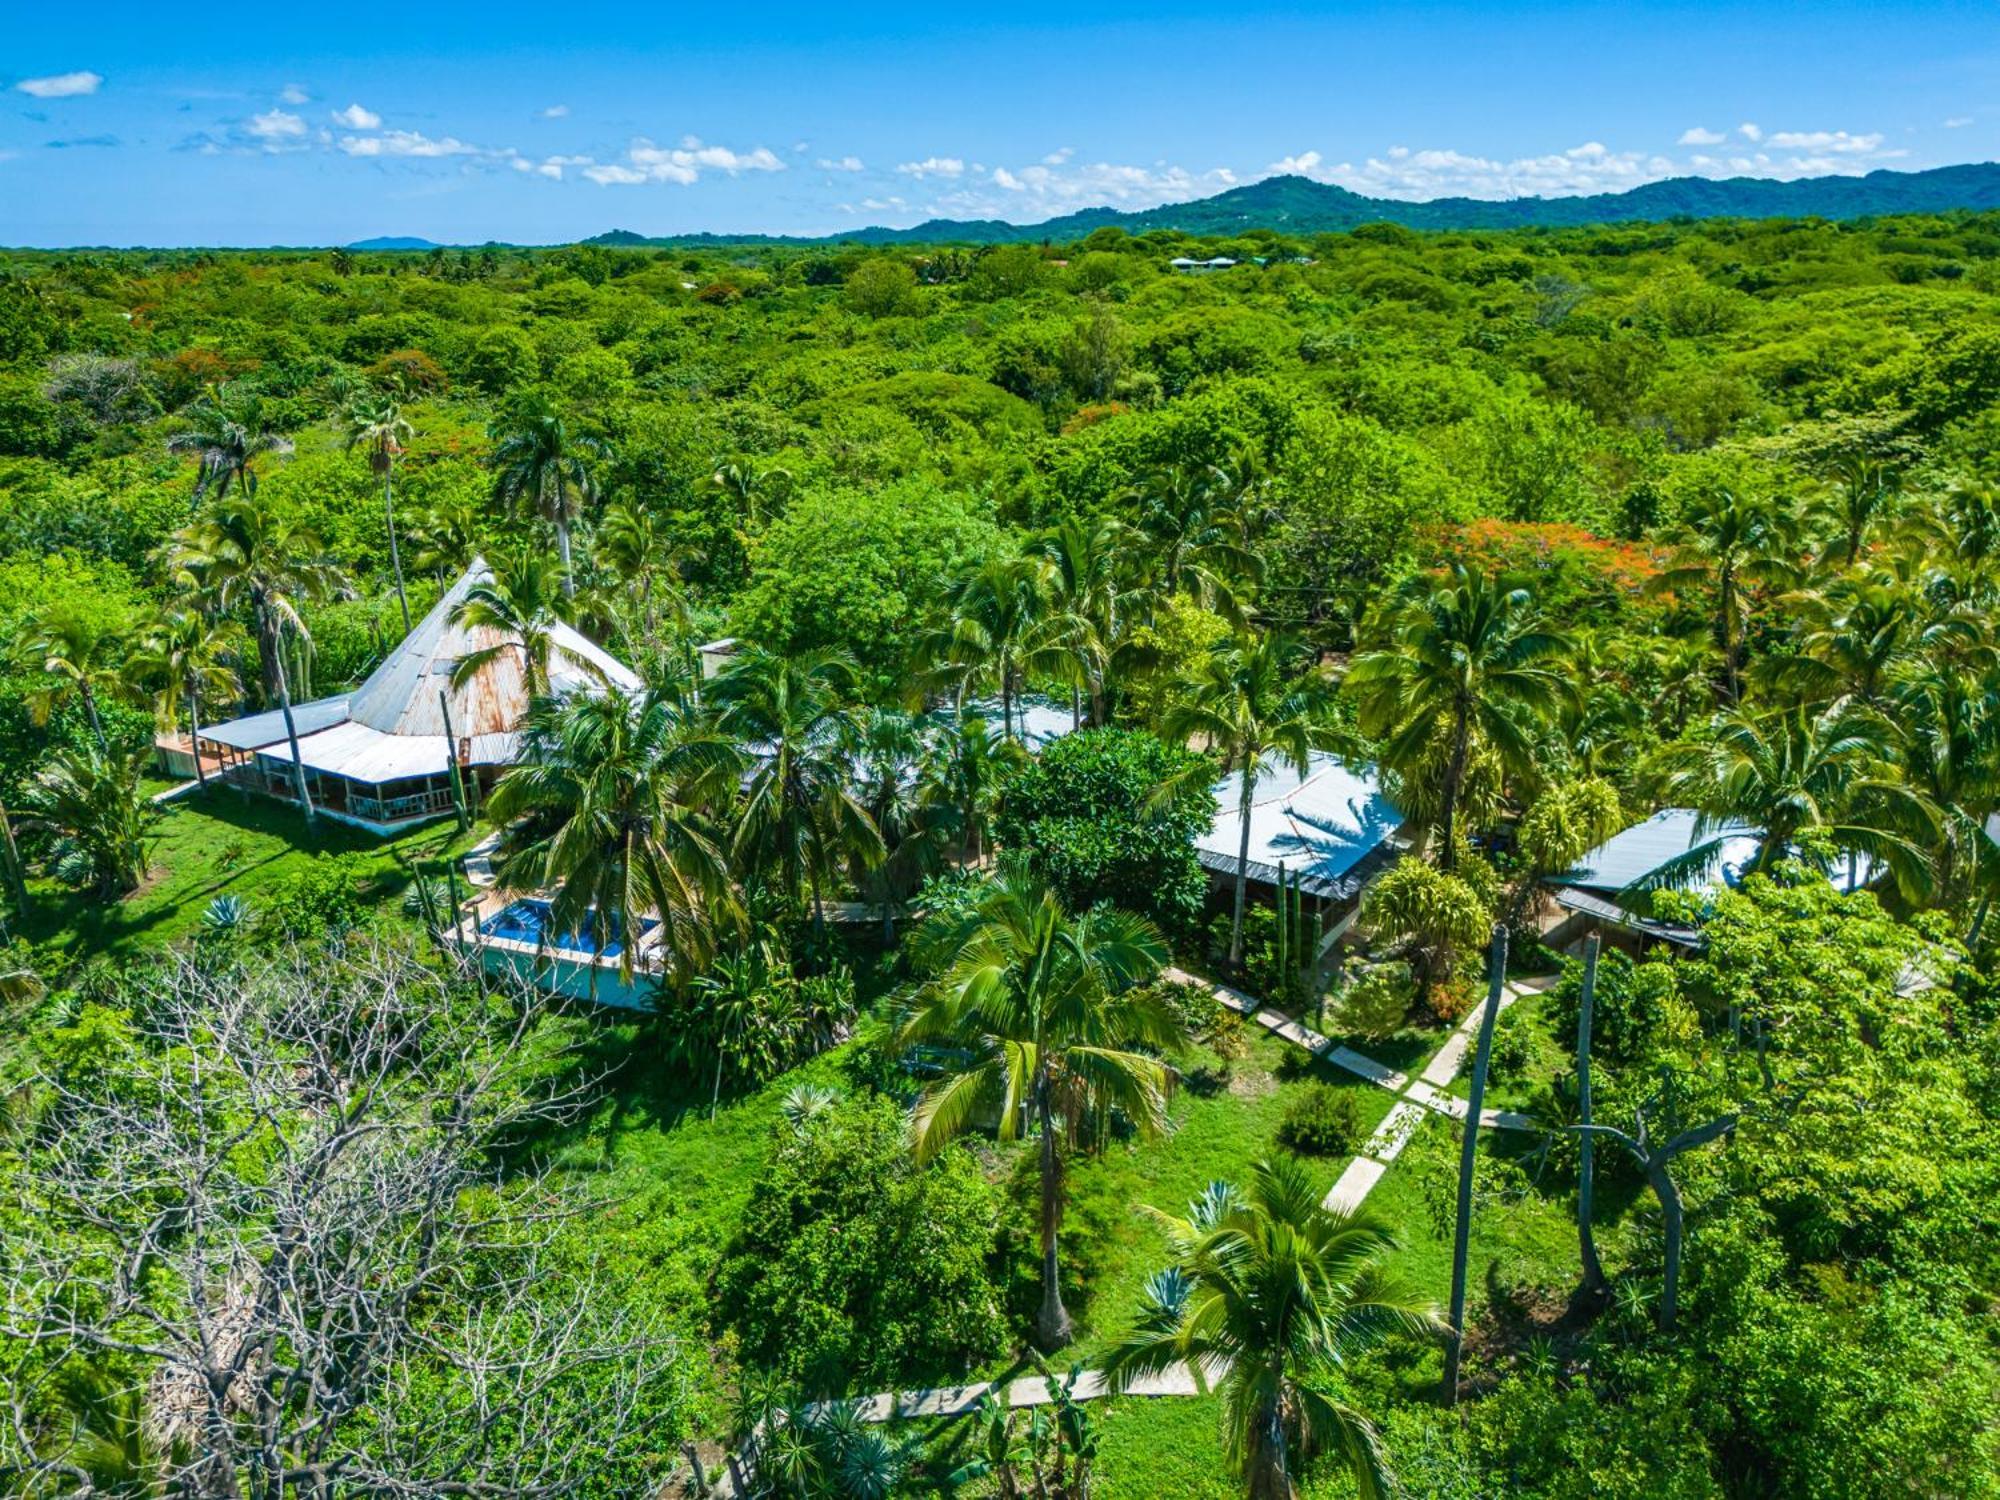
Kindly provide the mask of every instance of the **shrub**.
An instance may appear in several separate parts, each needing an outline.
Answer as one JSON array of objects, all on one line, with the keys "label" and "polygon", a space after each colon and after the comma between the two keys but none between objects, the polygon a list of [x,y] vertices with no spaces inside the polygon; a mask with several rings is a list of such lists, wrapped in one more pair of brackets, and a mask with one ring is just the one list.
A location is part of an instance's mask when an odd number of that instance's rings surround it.
[{"label": "shrub", "polygon": [[749,1358],[812,1394],[905,1385],[963,1372],[1001,1351],[1004,1327],[999,1296],[990,1272],[1000,1200],[967,1149],[952,1147],[927,1167],[916,1167],[908,1150],[906,1117],[893,1101],[878,1098],[833,1104],[776,1125],[774,1157],[755,1188],[716,1279],[717,1305]]},{"label": "shrub", "polygon": [[1278,1131],[1278,1139],[1284,1145],[1305,1155],[1346,1156],[1357,1150],[1364,1140],[1358,1109],[1351,1091],[1316,1082],[1304,1090],[1289,1104]]},{"label": "shrub", "polygon": [[303,944],[341,935],[353,927],[358,906],[360,857],[352,854],[332,855],[320,852],[304,870],[273,885],[256,924],[259,935]]},{"label": "shrub", "polygon": [[1369,965],[1354,973],[1334,1008],[1338,1025],[1342,1032],[1371,1039],[1390,1036],[1404,1024],[1414,992],[1414,980],[1410,966],[1402,961]]},{"label": "shrub", "polygon": [[1170,932],[1187,930],[1199,914],[1207,883],[1192,842],[1213,814],[1206,787],[1161,809],[1148,806],[1157,787],[1200,762],[1191,752],[1166,745],[1150,733],[1106,727],[1068,735],[1048,747],[1008,784],[996,832],[1001,843],[1024,853],[1033,872],[1052,883],[1066,906],[1080,912],[1102,901],[1152,917]]}]

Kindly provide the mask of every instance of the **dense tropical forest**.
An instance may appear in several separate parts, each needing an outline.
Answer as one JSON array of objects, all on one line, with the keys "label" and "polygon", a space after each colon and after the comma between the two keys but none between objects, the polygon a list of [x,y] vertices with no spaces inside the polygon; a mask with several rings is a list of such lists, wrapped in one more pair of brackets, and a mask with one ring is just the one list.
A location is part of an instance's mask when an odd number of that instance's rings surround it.
[{"label": "dense tropical forest", "polygon": [[[2000,218],[1960,215],[1429,234],[1381,223],[1314,238],[1096,233],[1058,245],[0,254],[0,1004],[0,1491],[33,1496],[786,1494],[799,1496],[2000,1496],[2000,847]],[[224,784],[174,791],[154,739],[355,685],[479,556],[492,572],[458,608],[518,655],[533,693],[515,766],[437,821],[385,838]],[[1323,750],[1378,770],[1406,843],[1327,964],[1313,960],[1301,900],[1198,862],[1218,776],[1277,777]],[[466,963],[449,935],[476,842],[505,886],[548,893],[556,925],[662,934],[643,1012],[548,1000]],[[1700,941],[1552,951],[1547,877],[1662,807],[1749,840],[1740,882],[1716,887],[1710,850],[1634,901]],[[1048,1401],[883,1422],[845,1397],[1040,1374]],[[556,694],[565,626],[605,645],[642,685]],[[1369,1150],[1387,1155],[1358,1204],[1328,1191]],[[1518,1122],[1468,1132],[1466,1088]],[[1075,729],[1040,746],[1026,709]]]}]

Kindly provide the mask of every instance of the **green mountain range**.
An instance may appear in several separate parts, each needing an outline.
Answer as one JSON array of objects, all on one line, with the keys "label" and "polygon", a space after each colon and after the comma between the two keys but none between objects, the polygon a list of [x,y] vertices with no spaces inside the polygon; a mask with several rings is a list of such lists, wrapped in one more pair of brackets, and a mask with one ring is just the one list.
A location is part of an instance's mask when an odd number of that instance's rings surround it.
[{"label": "green mountain range", "polygon": [[625,246],[745,243],[995,243],[1023,240],[1070,241],[1109,225],[1134,233],[1168,229],[1202,236],[1224,236],[1259,228],[1298,234],[1345,231],[1365,223],[1386,221],[1424,230],[1498,229],[1689,218],[1817,217],[1843,219],[1895,214],[2000,209],[2000,163],[1979,163],[1908,172],[1882,170],[1856,177],[1837,176],[1785,181],[1755,178],[1674,177],[1616,194],[1499,200],[1443,198],[1418,203],[1374,198],[1294,175],[1272,177],[1198,200],[1133,212],[1098,207],[1023,226],[1000,220],[933,220],[905,229],[872,227],[819,238],[701,233],[650,238],[623,229],[600,235],[585,243]]}]

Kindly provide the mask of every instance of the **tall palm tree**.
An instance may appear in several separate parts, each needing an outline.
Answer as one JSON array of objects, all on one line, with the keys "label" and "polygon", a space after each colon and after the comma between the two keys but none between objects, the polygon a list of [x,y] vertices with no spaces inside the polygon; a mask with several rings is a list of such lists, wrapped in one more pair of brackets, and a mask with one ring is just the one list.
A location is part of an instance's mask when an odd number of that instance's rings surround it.
[{"label": "tall palm tree", "polygon": [[77,607],[59,607],[23,622],[23,667],[40,675],[28,698],[34,722],[44,726],[61,705],[73,699],[81,703],[98,748],[107,754],[111,752],[99,709],[101,696],[119,697],[126,685],[123,636],[105,613]]},{"label": "tall palm tree", "polygon": [[1206,661],[1189,694],[1170,709],[1164,725],[1167,737],[1180,742],[1196,740],[1221,758],[1224,769],[1239,774],[1239,857],[1235,874],[1229,964],[1240,966],[1247,886],[1251,813],[1260,776],[1277,763],[1291,764],[1302,777],[1309,769],[1311,750],[1325,739],[1314,716],[1318,695],[1291,674],[1296,652],[1284,636],[1247,634]]},{"label": "tall palm tree", "polygon": [[554,931],[578,931],[595,912],[594,931],[600,947],[618,941],[620,974],[629,980],[634,971],[638,936],[646,919],[655,918],[678,977],[696,971],[713,957],[717,933],[733,922],[737,909],[715,810],[728,804],[742,767],[735,746],[700,723],[685,703],[668,694],[633,694],[609,685],[601,691],[536,701],[524,725],[522,762],[502,775],[488,801],[489,816],[503,831],[496,877],[507,887],[551,891],[551,924]]},{"label": "tall palm tree", "polygon": [[1114,1107],[1148,1136],[1164,1130],[1171,1070],[1158,1054],[1177,1048],[1182,1032],[1173,1012],[1150,990],[1137,988],[1156,974],[1169,956],[1165,941],[1146,919],[1103,907],[1072,917],[1049,887],[1018,870],[1004,874],[971,913],[920,933],[919,955],[939,969],[897,1029],[900,1045],[946,1048],[948,1075],[926,1089],[915,1108],[913,1138],[918,1159],[928,1159],[978,1120],[996,1118],[1001,1139],[1038,1134],[1043,1295],[1037,1322],[1038,1341],[1050,1349],[1067,1342],[1072,1325],[1060,1291],[1059,1234],[1065,1195],[1059,1132],[1075,1144],[1087,1129],[1104,1127]]},{"label": "tall palm tree", "polygon": [[1014,739],[994,732],[993,727],[979,714],[960,712],[949,717],[927,737],[925,752],[919,771],[919,796],[928,807],[947,811],[953,836],[975,864],[984,862],[987,835],[996,814],[1001,791],[1008,777],[1027,760],[1027,751]]},{"label": "tall palm tree", "polygon": [[1187,594],[1206,607],[1241,621],[1243,588],[1258,577],[1261,565],[1246,545],[1239,505],[1244,486],[1229,471],[1214,465],[1178,466],[1158,471],[1141,482],[1136,495],[1136,529],[1144,539],[1149,588],[1156,598]]},{"label": "tall palm tree", "polygon": [[1925,797],[1901,778],[1891,760],[1894,733],[1886,721],[1844,697],[1817,710],[1801,706],[1760,715],[1738,710],[1718,716],[1707,741],[1667,747],[1651,770],[1660,796],[1700,812],[1693,847],[1648,876],[1647,889],[1672,886],[1716,873],[1728,840],[1744,826],[1757,831],[1758,846],[1743,874],[1766,871],[1782,859],[1812,856],[1803,836],[1816,834],[1847,857],[1851,884],[1863,855],[1893,870],[1908,892],[1927,892],[1933,882],[1925,850],[1935,833],[1937,816]]},{"label": "tall palm tree", "polygon": [[1825,557],[1850,568],[1856,564],[1871,531],[1886,519],[1901,490],[1901,477],[1893,467],[1864,455],[1851,455],[1835,465],[1830,489],[1819,505],[1830,525]]},{"label": "tall palm tree", "polygon": [[742,513],[745,525],[753,532],[762,528],[770,505],[782,499],[793,479],[792,472],[776,465],[759,471],[750,461],[724,459],[718,461],[708,483],[713,489],[730,497]]},{"label": "tall palm tree", "polygon": [[855,795],[882,838],[882,854],[871,864],[864,858],[852,872],[858,884],[871,886],[882,911],[884,942],[894,942],[894,907],[923,876],[941,864],[946,840],[956,829],[954,809],[927,799],[921,773],[926,744],[916,722],[906,714],[891,710],[874,710],[867,715],[860,735]]},{"label": "tall palm tree", "polygon": [[412,628],[400,559],[393,502],[393,477],[395,461],[413,435],[413,428],[394,397],[356,397],[344,414],[347,448],[363,447],[372,471],[382,478],[388,541],[405,634]]},{"label": "tall palm tree", "polygon": [[662,626],[667,619],[683,630],[689,621],[688,602],[679,587],[674,565],[678,557],[648,508],[630,503],[615,503],[606,508],[597,539],[597,555],[612,571],[636,611],[641,635],[648,646],[658,646]]},{"label": "tall palm tree", "polygon": [[211,388],[184,414],[189,427],[167,438],[168,451],[195,455],[199,460],[193,503],[197,506],[211,488],[225,496],[233,479],[239,496],[248,497],[256,488],[255,460],[268,453],[287,454],[294,450],[291,440],[266,428],[261,399],[254,393],[229,383]]},{"label": "tall palm tree", "polygon": [[254,491],[223,498],[209,513],[178,532],[169,548],[169,566],[180,580],[203,591],[217,613],[247,604],[254,620],[265,703],[276,700],[282,712],[290,748],[295,793],[309,821],[316,815],[302,766],[284,655],[285,636],[311,639],[299,607],[303,602],[327,597],[343,584],[338,568],[324,559],[322,542],[291,506],[276,504]]},{"label": "tall palm tree", "polygon": [[514,403],[493,423],[495,494],[502,502],[531,510],[554,527],[562,562],[565,593],[574,595],[575,581],[570,529],[582,513],[583,506],[598,496],[598,467],[610,459],[609,448],[597,438],[573,433],[561,415],[543,399],[531,397]]},{"label": "tall palm tree", "polygon": [[1939,902],[1948,909],[1958,906],[2000,866],[2000,853],[1984,832],[1984,824],[2000,797],[2000,695],[1992,681],[1984,684],[1955,672],[1932,669],[1899,688],[1893,719],[1901,727],[1903,772],[1913,789],[1936,811],[1937,833],[1930,849]]},{"label": "tall palm tree", "polygon": [[1058,676],[1068,664],[1045,631],[1055,570],[1045,558],[1026,556],[991,560],[960,579],[948,592],[945,621],[919,644],[918,659],[929,666],[936,680],[951,687],[956,703],[963,707],[967,693],[987,683],[996,688],[1000,698],[1003,733],[1011,740],[1017,736],[1014,709],[1030,671],[1040,668]]},{"label": "tall palm tree", "polygon": [[465,654],[453,665],[451,679],[455,688],[475,678],[494,661],[512,651],[521,654],[524,682],[531,699],[550,693],[552,667],[557,661],[595,675],[597,668],[588,658],[562,646],[556,629],[572,620],[575,602],[561,590],[554,566],[546,556],[531,546],[498,555],[490,566],[491,577],[473,584],[451,614],[454,625],[496,633],[501,639]]},{"label": "tall palm tree", "polygon": [[1790,596],[1792,606],[1803,620],[1796,652],[1765,657],[1763,677],[1807,702],[1826,702],[1844,695],[1869,708],[1880,708],[1896,668],[1918,643],[1919,630],[1910,597],[1890,586],[1867,584],[1824,591],[1807,590]]},{"label": "tall palm tree", "polygon": [[154,685],[156,716],[170,730],[183,706],[187,710],[190,741],[198,783],[205,785],[206,775],[199,747],[202,701],[233,698],[239,686],[233,661],[241,645],[240,634],[232,622],[215,618],[200,610],[183,608],[164,611],[149,629],[128,669],[136,680]]},{"label": "tall palm tree", "polygon": [[854,793],[852,763],[860,745],[861,719],[852,705],[856,687],[855,664],[844,653],[822,652],[785,656],[754,648],[738,654],[707,690],[718,728],[744,746],[758,761],[744,790],[731,853],[750,868],[774,872],[786,899],[810,906],[816,928],[823,929],[825,892],[850,867],[870,868],[883,857],[883,837]]},{"label": "tall palm tree", "polygon": [[1116,673],[1138,663],[1130,636],[1137,615],[1138,591],[1130,587],[1128,562],[1139,539],[1122,523],[1104,518],[1093,522],[1071,516],[1030,542],[1028,552],[1051,563],[1048,614],[1043,626],[1050,642],[1068,659],[1075,692],[1088,699],[1091,724],[1107,724]]},{"label": "tall palm tree", "polygon": [[441,584],[464,571],[479,552],[479,539],[484,532],[485,508],[483,500],[460,491],[448,491],[422,508],[411,531],[414,569],[430,573]]},{"label": "tall palm tree", "polygon": [[1322,1207],[1320,1188],[1300,1162],[1285,1159],[1256,1163],[1247,1190],[1216,1182],[1179,1219],[1156,1213],[1167,1228],[1175,1262],[1148,1281],[1139,1328],[1110,1355],[1106,1368],[1115,1390],[1180,1365],[1220,1390],[1225,1458],[1245,1480],[1252,1500],[1295,1500],[1299,1465],[1318,1450],[1336,1452],[1365,1500],[1381,1500],[1397,1492],[1376,1429],[1339,1391],[1338,1376],[1356,1354],[1391,1332],[1441,1337],[1446,1326],[1398,1285],[1382,1266],[1398,1244],[1389,1228],[1372,1217]]},{"label": "tall palm tree", "polygon": [[1549,719],[1576,699],[1573,686],[1552,667],[1569,650],[1566,640],[1541,628],[1529,592],[1457,564],[1449,578],[1398,608],[1389,617],[1387,643],[1356,658],[1346,679],[1359,704],[1361,728],[1381,741],[1382,761],[1402,771],[1423,766],[1441,739],[1443,752],[1437,791],[1441,867],[1455,871],[1460,840],[1456,817],[1473,753],[1483,748],[1496,755],[1504,771],[1519,771],[1530,761],[1533,743],[1528,726]]},{"label": "tall palm tree", "polygon": [[1796,576],[1797,526],[1789,509],[1773,499],[1718,489],[1694,501],[1682,519],[1679,539],[1666,567],[1649,582],[1648,589],[1656,595],[1711,588],[1715,601],[1711,632],[1721,664],[1720,698],[1725,706],[1741,701],[1742,646],[1745,615],[1743,596],[1746,585],[1787,583]]}]

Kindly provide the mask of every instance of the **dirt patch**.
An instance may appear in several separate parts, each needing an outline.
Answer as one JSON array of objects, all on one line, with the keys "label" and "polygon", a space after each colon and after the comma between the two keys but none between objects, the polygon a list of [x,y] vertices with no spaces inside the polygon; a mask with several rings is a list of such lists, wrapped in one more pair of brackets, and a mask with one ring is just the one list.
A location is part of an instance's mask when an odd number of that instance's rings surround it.
[{"label": "dirt patch", "polygon": [[1486,1310],[1467,1328],[1465,1347],[1470,1389],[1482,1392],[1495,1386],[1504,1374],[1533,1364],[1556,1371],[1570,1371],[1576,1366],[1586,1334],[1610,1303],[1603,1294],[1585,1294],[1579,1287],[1501,1287],[1488,1278]]},{"label": "dirt patch", "polygon": [[1278,1088],[1278,1080],[1271,1072],[1261,1068],[1253,1068],[1240,1063],[1231,1068],[1228,1083],[1228,1092],[1233,1098],[1254,1099],[1268,1096]]}]

